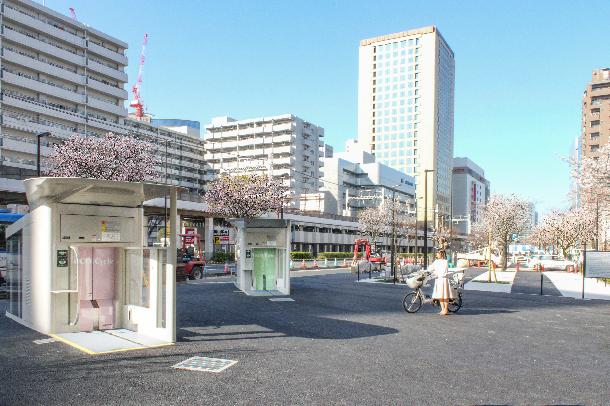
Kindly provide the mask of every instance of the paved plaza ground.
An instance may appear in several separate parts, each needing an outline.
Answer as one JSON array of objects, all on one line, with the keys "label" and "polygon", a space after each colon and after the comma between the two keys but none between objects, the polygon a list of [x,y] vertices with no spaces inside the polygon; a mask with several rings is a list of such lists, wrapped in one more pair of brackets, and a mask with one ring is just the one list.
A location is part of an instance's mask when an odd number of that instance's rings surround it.
[{"label": "paved plaza ground", "polygon": [[[610,405],[610,301],[582,301],[564,297],[470,291],[464,293],[464,308],[456,315],[442,317],[435,314],[439,310],[428,305],[415,315],[405,314],[400,303],[407,287],[354,282],[356,276],[342,271],[299,272],[292,280],[294,302],[273,302],[264,297],[249,297],[235,291],[233,284],[201,281],[178,286],[178,343],[174,346],[106,355],[90,356],[62,343],[33,344],[44,337],[0,315],[0,404],[432,404],[436,405],[463,404],[569,404]],[[236,364],[218,374],[172,369],[173,364],[195,355],[237,360]],[[7,301],[0,300],[0,311],[3,315]]]}]

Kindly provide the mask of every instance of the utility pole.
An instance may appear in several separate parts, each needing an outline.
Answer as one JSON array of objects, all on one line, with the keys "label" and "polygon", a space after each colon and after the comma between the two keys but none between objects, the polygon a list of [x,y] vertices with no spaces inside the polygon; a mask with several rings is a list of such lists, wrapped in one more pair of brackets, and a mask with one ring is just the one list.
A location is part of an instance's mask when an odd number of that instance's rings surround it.
[{"label": "utility pole", "polygon": [[423,171],[425,175],[424,186],[425,191],[424,194],[424,269],[427,269],[428,265],[428,215],[427,217],[428,211],[428,176],[427,176],[429,172],[434,172],[434,170],[427,169]]},{"label": "utility pole", "polygon": [[391,259],[391,271],[393,278],[394,285],[396,282],[395,255],[396,246],[395,242],[396,238],[396,204],[395,195],[396,191],[393,187],[392,200],[392,236]]}]

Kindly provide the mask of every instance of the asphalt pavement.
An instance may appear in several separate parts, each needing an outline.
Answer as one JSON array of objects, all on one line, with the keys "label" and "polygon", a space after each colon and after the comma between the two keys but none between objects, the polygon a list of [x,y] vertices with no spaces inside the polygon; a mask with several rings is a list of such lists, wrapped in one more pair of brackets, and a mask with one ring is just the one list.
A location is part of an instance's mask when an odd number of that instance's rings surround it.
[{"label": "asphalt pavement", "polygon": [[[542,296],[465,291],[464,306],[457,315],[437,316],[438,309],[426,304],[418,314],[405,314],[400,303],[407,287],[355,282],[355,275],[340,271],[323,274],[300,274],[292,279],[292,302],[272,302],[268,298],[244,296],[230,283],[183,284],[178,287],[178,344],[168,347],[91,357],[61,343],[33,344],[44,337],[0,315],[0,404],[351,404],[460,405],[501,404],[546,405],[567,404],[610,405],[610,306],[609,302]],[[235,360],[239,362],[218,374],[171,369],[173,364],[195,355]],[[3,315],[8,301],[0,299],[0,311]]]}]

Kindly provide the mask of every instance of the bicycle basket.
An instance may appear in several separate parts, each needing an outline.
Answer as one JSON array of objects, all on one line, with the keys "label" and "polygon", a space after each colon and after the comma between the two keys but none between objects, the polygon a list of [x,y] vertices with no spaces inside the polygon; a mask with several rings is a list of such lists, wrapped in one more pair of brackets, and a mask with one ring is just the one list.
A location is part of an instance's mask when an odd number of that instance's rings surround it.
[{"label": "bicycle basket", "polygon": [[406,283],[410,288],[415,289],[421,287],[425,278],[421,275],[416,275],[418,276],[411,277],[406,279]]}]

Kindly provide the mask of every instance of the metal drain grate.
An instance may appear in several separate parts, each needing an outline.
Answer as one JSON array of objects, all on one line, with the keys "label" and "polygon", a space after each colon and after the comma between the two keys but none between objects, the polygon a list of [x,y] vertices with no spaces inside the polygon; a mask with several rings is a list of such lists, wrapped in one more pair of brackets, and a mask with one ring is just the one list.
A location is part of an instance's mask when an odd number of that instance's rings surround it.
[{"label": "metal drain grate", "polygon": [[268,300],[272,301],[277,302],[294,302],[294,299],[290,298],[271,298]]},{"label": "metal drain grate", "polygon": [[232,360],[220,359],[194,356],[177,364],[172,368],[196,371],[212,372],[216,373],[221,372],[226,369],[238,362],[239,361]]}]

